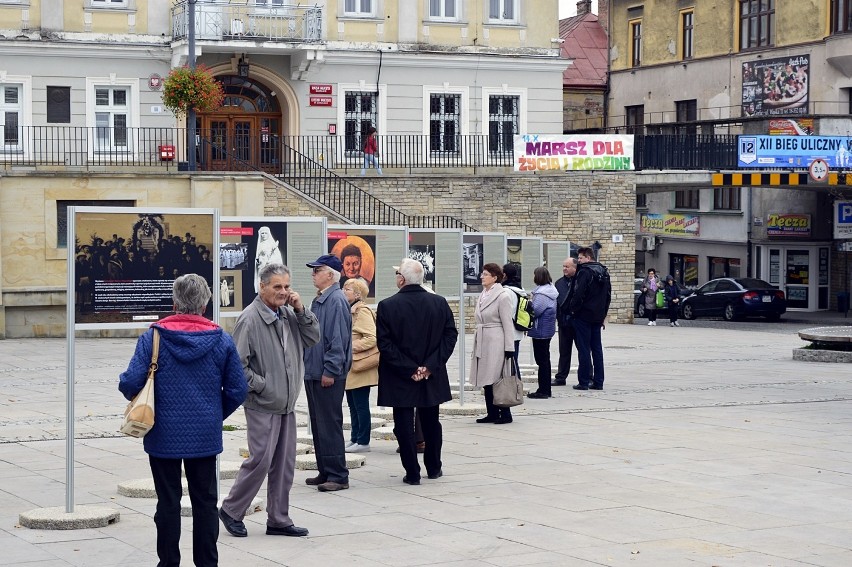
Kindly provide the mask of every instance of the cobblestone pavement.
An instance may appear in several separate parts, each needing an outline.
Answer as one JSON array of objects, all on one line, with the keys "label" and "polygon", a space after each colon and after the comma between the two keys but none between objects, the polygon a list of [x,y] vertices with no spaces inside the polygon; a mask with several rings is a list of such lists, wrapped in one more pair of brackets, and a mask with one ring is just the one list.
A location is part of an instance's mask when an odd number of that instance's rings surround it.
[{"label": "cobblestone pavement", "polygon": [[[219,534],[220,565],[494,566],[533,565],[556,566],[852,566],[852,381],[848,365],[792,361],[791,350],[802,345],[795,331],[826,322],[730,323],[698,320],[677,328],[611,324],[604,332],[607,375],[604,392],[580,392],[557,386],[550,400],[529,400],[515,411],[512,425],[478,425],[469,417],[444,417],[444,477],[413,487],[400,482],[403,474],[393,441],[374,440],[365,467],[351,471],[351,489],[336,493],[319,493],[303,483],[312,473],[298,470],[291,498],[291,516],[312,532],[306,539],[263,536],[264,512],[247,516],[248,539]],[[37,508],[65,505],[66,403],[65,340],[0,340],[0,546],[0,565],[48,567],[78,565],[106,566],[155,565],[154,500],[119,496],[117,483],[150,476],[140,442],[115,433],[124,403],[116,388],[117,378],[131,356],[135,341],[128,339],[78,339],[76,346],[75,417],[75,503],[104,505],[121,511],[121,522],[104,528],[72,531],[31,530],[17,526],[18,513]],[[225,432],[224,461],[239,461],[239,448],[246,445],[240,412],[227,422],[237,429]],[[184,564],[191,564],[191,518],[184,519]],[[522,347],[522,363],[530,359],[528,340]],[[481,401],[479,394],[467,392],[467,401]],[[456,355],[450,375],[459,373]],[[306,411],[304,398],[296,409]]]}]

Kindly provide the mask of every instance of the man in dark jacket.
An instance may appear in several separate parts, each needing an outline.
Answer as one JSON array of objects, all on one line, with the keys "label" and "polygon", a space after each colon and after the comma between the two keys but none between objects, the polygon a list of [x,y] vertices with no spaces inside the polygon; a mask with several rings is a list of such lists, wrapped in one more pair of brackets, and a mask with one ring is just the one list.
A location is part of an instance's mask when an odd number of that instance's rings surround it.
[{"label": "man in dark jacket", "polygon": [[377,311],[377,339],[380,352],[378,398],[378,405],[393,407],[394,431],[398,441],[402,465],[406,472],[402,482],[412,485],[420,485],[421,470],[417,457],[414,426],[414,413],[415,407],[420,418],[425,442],[424,462],[428,478],[436,479],[442,476],[441,450],[442,446],[442,430],[439,420],[439,405],[452,399],[446,365],[455,348],[458,333],[453,315],[445,299],[439,295],[427,292],[422,286],[424,274],[422,264],[416,260],[404,259],[396,273],[398,293],[380,302]]},{"label": "man in dark jacket", "polygon": [[557,371],[552,386],[565,386],[570,369],[574,339],[574,330],[570,320],[570,313],[568,309],[568,301],[577,269],[577,259],[568,256],[562,264],[563,277],[556,281],[555,286],[558,292],[557,303],[557,321],[559,356]]},{"label": "man in dark jacket", "polygon": [[314,262],[306,264],[313,270],[312,279],[318,294],[311,306],[319,321],[322,337],[319,343],[305,351],[305,383],[313,443],[317,460],[318,476],[306,479],[307,485],[316,486],[319,491],[324,492],[348,489],[349,472],[347,468],[343,432],[343,420],[342,403],[345,391],[345,381],[351,366],[352,320],[350,306],[339,285],[343,267],[341,262],[335,255],[323,255]]},{"label": "man in dark jacket", "polygon": [[[601,330],[605,322],[611,300],[611,284],[606,267],[594,260],[594,251],[590,248],[585,247],[578,250],[578,266],[572,291],[568,301],[568,307],[574,331],[579,360],[578,373],[578,384],[572,387],[577,390],[602,390],[604,381],[603,351],[601,337]],[[592,363],[594,367],[592,378]]]}]

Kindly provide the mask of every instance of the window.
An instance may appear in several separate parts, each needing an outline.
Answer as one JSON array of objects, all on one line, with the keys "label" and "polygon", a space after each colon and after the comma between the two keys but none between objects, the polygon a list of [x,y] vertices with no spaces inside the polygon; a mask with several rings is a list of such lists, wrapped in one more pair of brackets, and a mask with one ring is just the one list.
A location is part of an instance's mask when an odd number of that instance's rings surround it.
[{"label": "window", "polygon": [[[709,279],[724,278],[739,278],[741,274],[741,262],[739,258],[709,257]],[[722,292],[739,291],[739,288],[731,282],[725,281],[719,281],[713,291],[716,292]]]},{"label": "window", "polygon": [[458,20],[457,0],[429,0],[429,18],[435,20]]},{"label": "window", "polygon": [[100,151],[123,150],[128,150],[128,95],[129,89],[125,87],[97,87],[95,91],[95,105],[96,149]]},{"label": "window", "polygon": [[122,8],[127,6],[127,0],[90,0],[90,6],[93,8]]},{"label": "window", "polygon": [[47,86],[46,90],[47,100],[47,117],[46,119],[48,123],[71,123],[70,106],[70,87],[63,87]]},{"label": "window", "polygon": [[630,58],[632,67],[637,67],[641,65],[642,55],[642,23],[640,19],[629,23],[630,28],[631,48]]},{"label": "window", "polygon": [[636,207],[639,208],[647,208],[647,194],[642,193],[644,194],[637,194],[636,197]]},{"label": "window", "polygon": [[442,152],[457,153],[460,149],[461,95],[457,94],[438,94],[432,93],[429,100],[430,112],[429,124],[430,148],[431,152]]},{"label": "window", "polygon": [[643,135],[644,123],[644,105],[637,105],[635,106],[629,106],[625,107],[626,130],[628,134],[639,135]]},{"label": "window", "polygon": [[513,153],[514,134],[520,134],[519,121],[519,107],[520,97],[508,95],[491,95],[488,100],[489,152],[494,153]]},{"label": "window", "polygon": [[694,44],[693,40],[694,22],[694,11],[686,11],[681,13],[681,58],[684,60],[692,59],[694,54],[693,51]]},{"label": "window", "polygon": [[508,22],[510,23],[517,22],[518,18],[518,0],[489,0],[489,20],[500,22]]},{"label": "window", "polygon": [[379,94],[377,92],[347,91],[344,97],[344,113],[345,151],[362,153],[368,130],[372,127],[377,127],[377,109]]},{"label": "window", "polygon": [[0,128],[3,136],[1,149],[4,151],[17,151],[21,149],[22,127],[21,129],[22,107],[23,101],[21,85],[7,84],[0,84]]},{"label": "window", "polygon": [[693,98],[692,100],[676,101],[675,104],[677,128],[677,133],[692,135],[696,134],[696,126],[694,123],[697,119],[697,101]]},{"label": "window", "polygon": [[852,31],[852,0],[831,0],[831,29],[832,33],[842,33]]},{"label": "window", "polygon": [[688,190],[683,190],[675,191],[675,209],[699,209],[699,202],[700,189],[690,189]]},{"label": "window", "polygon": [[348,16],[372,16],[374,13],[373,4],[374,0],[345,0],[344,5],[344,14]]},{"label": "window", "polygon": [[740,49],[749,49],[774,45],[775,11],[775,0],[740,0]]},{"label": "window", "polygon": [[714,210],[734,210],[738,211],[741,209],[740,202],[740,187],[728,187],[726,188],[718,188],[714,189]]}]

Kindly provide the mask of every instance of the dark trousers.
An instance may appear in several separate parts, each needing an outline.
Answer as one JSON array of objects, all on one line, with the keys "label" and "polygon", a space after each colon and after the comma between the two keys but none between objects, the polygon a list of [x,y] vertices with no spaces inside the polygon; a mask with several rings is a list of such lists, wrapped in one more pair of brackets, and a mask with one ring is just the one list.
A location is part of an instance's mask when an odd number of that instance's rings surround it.
[{"label": "dark trousers", "polygon": [[345,379],[335,380],[333,387],[322,388],[320,380],[305,380],[305,388],[307,396],[312,437],[317,460],[319,476],[327,481],[343,484],[348,483],[349,472],[346,466],[345,448],[343,436],[343,423],[342,404],[345,388]]},{"label": "dark trousers", "polygon": [[351,423],[350,440],[354,443],[362,445],[369,445],[370,441],[371,425],[371,417],[369,403],[370,399],[370,385],[345,391],[349,410]]},{"label": "dark trousers", "polygon": [[154,519],[157,530],[157,552],[159,559],[158,567],[179,567],[181,559],[179,545],[181,529],[181,462],[183,462],[193,512],[193,552],[194,564],[199,567],[214,567],[218,565],[217,541],[219,530],[219,522],[217,512],[217,493],[216,456],[192,459],[165,459],[148,455],[158,501]]},{"label": "dark trousers", "polygon": [[533,338],[532,341],[534,360],[538,366],[538,393],[551,395],[551,372],[550,349],[551,338],[543,339]]},{"label": "dark trousers", "polygon": [[657,318],[657,310],[656,308],[652,309],[648,309],[646,306],[645,312],[649,322],[655,322]]},{"label": "dark trousers", "polygon": [[676,303],[670,302],[668,308],[668,313],[670,322],[676,322],[678,319],[678,313],[679,305]]},{"label": "dark trousers", "polygon": [[574,345],[574,328],[570,323],[566,325],[558,324],[558,336],[559,358],[557,370],[555,377],[556,382],[565,382],[570,370],[572,354],[572,349]]},{"label": "dark trousers", "polygon": [[[409,479],[419,479],[421,475],[421,469],[417,457],[415,429],[415,408],[405,407],[394,407],[393,411],[394,423],[394,432],[399,445],[401,463]],[[424,458],[424,464],[428,475],[432,475],[441,470],[442,429],[439,419],[439,406],[416,408],[421,424],[425,443]]]},{"label": "dark trousers", "polygon": [[604,378],[603,353],[601,335],[601,325],[597,323],[591,323],[577,319],[572,319],[575,331],[575,338],[578,354],[578,385],[603,387]]}]

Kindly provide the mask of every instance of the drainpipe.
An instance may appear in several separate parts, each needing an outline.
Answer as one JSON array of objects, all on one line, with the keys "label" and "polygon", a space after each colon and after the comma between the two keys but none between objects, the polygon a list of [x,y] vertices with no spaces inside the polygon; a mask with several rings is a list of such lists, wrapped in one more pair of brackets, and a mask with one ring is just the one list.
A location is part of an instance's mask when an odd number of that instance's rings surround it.
[{"label": "drainpipe", "polygon": [[753,211],[753,188],[749,186],[746,188],[748,193],[747,202],[747,237],[746,244],[747,248],[746,253],[747,259],[747,277],[754,277],[755,270],[752,264],[752,247]]}]

